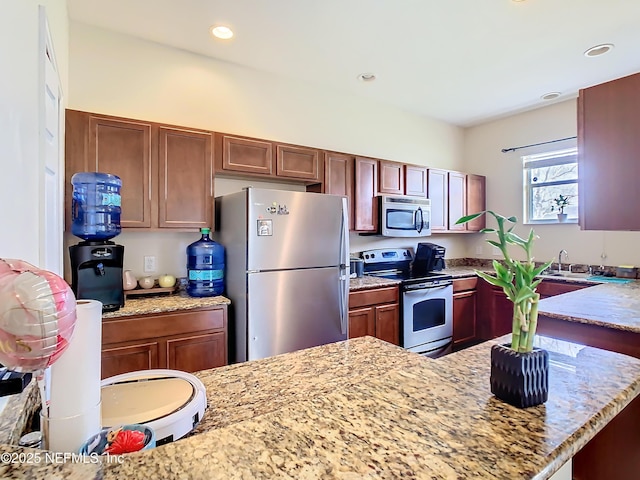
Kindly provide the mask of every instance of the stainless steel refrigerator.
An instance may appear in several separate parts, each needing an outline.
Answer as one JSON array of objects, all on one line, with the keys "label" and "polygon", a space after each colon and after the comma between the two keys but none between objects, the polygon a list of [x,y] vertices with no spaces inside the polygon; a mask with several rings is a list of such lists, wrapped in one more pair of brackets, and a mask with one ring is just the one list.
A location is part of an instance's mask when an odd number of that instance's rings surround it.
[{"label": "stainless steel refrigerator", "polygon": [[349,252],[348,212],[346,197],[324,194],[284,191],[249,187],[241,192],[216,198],[216,240],[226,248],[226,295],[232,302],[230,313],[231,358],[238,362],[258,359],[346,339],[348,326]]}]

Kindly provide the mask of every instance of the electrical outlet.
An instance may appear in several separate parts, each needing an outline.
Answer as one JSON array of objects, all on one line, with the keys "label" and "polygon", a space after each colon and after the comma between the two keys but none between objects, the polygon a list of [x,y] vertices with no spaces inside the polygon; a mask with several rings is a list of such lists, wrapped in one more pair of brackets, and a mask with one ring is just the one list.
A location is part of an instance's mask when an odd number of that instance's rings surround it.
[{"label": "electrical outlet", "polygon": [[478,256],[479,255],[483,254],[483,247],[482,245],[478,245],[477,247],[476,245],[475,252]]},{"label": "electrical outlet", "polygon": [[154,256],[144,256],[144,272],[147,273],[154,272],[157,270],[156,267],[156,257]]},{"label": "electrical outlet", "polygon": [[500,256],[501,254],[501,253],[500,249],[494,246],[493,248],[492,246],[492,252],[494,256]]}]

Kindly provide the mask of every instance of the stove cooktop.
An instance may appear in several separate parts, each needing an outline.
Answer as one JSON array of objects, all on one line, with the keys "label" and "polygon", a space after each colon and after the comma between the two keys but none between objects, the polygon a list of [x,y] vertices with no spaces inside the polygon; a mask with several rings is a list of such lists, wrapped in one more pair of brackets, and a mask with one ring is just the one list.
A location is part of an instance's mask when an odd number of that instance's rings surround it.
[{"label": "stove cooktop", "polygon": [[447,280],[452,278],[452,276],[441,272],[432,272],[424,273],[414,276],[412,276],[410,272],[402,271],[383,271],[377,272],[365,272],[369,275],[394,280],[398,280],[404,283],[417,283],[432,280]]}]

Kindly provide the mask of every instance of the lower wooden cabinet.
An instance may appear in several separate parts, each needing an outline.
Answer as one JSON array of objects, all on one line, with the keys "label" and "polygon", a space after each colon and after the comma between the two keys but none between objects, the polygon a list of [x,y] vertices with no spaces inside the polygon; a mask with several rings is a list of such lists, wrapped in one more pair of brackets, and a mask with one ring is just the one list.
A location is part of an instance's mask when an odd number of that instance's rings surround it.
[{"label": "lower wooden cabinet", "polygon": [[478,277],[470,277],[472,278],[457,279],[453,281],[453,348],[461,348],[476,341],[477,337],[476,332],[477,288]]},{"label": "lower wooden cabinet", "polygon": [[227,365],[228,361],[227,344],[227,305],[221,305],[206,309],[104,319],[102,331],[102,378],[108,377],[132,371],[160,368],[166,368],[191,372]]},{"label": "lower wooden cabinet", "polygon": [[399,302],[399,288],[395,286],[351,292],[349,296],[349,338],[354,338],[369,335],[399,346],[400,313]]}]

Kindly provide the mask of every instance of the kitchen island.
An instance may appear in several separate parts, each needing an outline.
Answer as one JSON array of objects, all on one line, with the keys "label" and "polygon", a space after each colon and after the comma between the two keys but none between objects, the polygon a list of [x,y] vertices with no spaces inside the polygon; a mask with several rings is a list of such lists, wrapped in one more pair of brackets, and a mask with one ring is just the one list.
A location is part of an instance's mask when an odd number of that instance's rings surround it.
[{"label": "kitchen island", "polygon": [[[474,478],[547,479],[567,461],[640,394],[640,360],[614,353],[542,337],[539,341],[551,352],[550,396],[545,405],[520,410],[496,399],[489,391],[489,354],[491,345],[506,338],[484,343],[436,360],[424,358],[369,336],[251,362],[197,373],[206,387],[209,405],[203,420],[189,437],[148,451],[128,455],[122,464],[78,465],[85,476],[92,467],[96,476],[108,479],[187,478]],[[16,479],[31,467],[21,464],[3,471],[0,464],[0,476]],[[74,465],[49,465],[50,471],[73,469]]]}]

